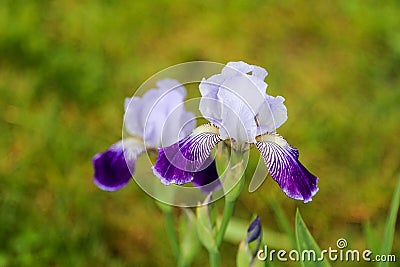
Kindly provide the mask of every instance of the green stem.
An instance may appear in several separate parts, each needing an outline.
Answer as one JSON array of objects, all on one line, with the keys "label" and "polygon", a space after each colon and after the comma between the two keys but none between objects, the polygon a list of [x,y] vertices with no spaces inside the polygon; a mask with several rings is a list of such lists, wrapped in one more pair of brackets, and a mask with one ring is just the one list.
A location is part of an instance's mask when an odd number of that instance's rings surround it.
[{"label": "green stem", "polygon": [[177,266],[180,267],[185,267],[190,266],[185,263],[184,262],[181,257],[180,259],[179,257]]},{"label": "green stem", "polygon": [[243,175],[240,179],[234,186],[226,195],[225,198],[225,206],[224,208],[222,220],[216,238],[217,247],[219,248],[221,245],[223,240],[230,220],[233,214],[234,209],[236,201],[238,198],[244,186],[245,182],[245,176]]},{"label": "green stem", "polygon": [[211,252],[209,253],[210,265],[212,267],[219,267],[220,265],[220,253],[218,252]]},{"label": "green stem", "polygon": [[[219,167],[219,173],[229,167],[229,172],[225,180],[224,189],[226,188],[225,203],[222,219],[217,233],[215,237],[215,240],[217,248],[217,252],[209,251],[209,254],[211,267],[220,267],[220,255],[219,251],[229,224],[229,222],[232,217],[234,210],[235,204],[244,186],[245,182],[243,160],[243,154],[232,150],[229,161],[229,166],[224,165],[224,159],[221,159],[222,163]],[[239,173],[240,175],[239,180],[235,180],[237,179]]]},{"label": "green stem", "polygon": [[176,258],[179,259],[180,257],[180,249],[178,237],[174,227],[175,225],[173,217],[172,209],[162,209],[165,217],[166,222],[166,226],[167,234],[171,244],[173,252],[174,253]]},{"label": "green stem", "polygon": [[218,248],[221,246],[222,242],[224,237],[230,220],[233,214],[235,203],[237,201],[226,201],[223,213],[223,215],[220,227],[216,237],[216,241]]}]

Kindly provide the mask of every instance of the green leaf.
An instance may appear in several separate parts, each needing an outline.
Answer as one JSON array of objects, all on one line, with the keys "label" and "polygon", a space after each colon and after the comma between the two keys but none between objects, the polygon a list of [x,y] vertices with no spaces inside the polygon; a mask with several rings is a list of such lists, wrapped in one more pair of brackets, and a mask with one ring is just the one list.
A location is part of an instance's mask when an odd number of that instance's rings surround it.
[{"label": "green leaf", "polygon": [[[295,230],[296,234],[297,248],[300,255],[300,262],[303,267],[311,267],[316,266],[320,267],[325,266],[330,266],[329,262],[325,259],[325,257],[323,261],[317,261],[321,254],[321,251],[319,247],[309,231],[302,218],[298,209],[296,212],[296,225]],[[317,260],[313,261],[308,261],[308,257],[304,259],[304,261],[301,260],[303,251],[314,251],[316,256]]]},{"label": "green leaf", "polygon": [[239,248],[237,253],[236,262],[237,267],[249,267],[252,260],[252,256],[253,256],[249,248],[246,244],[244,240],[240,243]]},{"label": "green leaf", "polygon": [[270,204],[276,216],[279,227],[286,235],[290,240],[291,243],[294,249],[296,246],[296,240],[294,232],[290,222],[280,205],[277,201],[273,200]]},{"label": "green leaf", "polygon": [[380,242],[378,240],[375,229],[373,229],[373,227],[369,221],[368,221],[363,224],[363,229],[364,235],[366,239],[367,247],[373,251],[379,251]]},{"label": "green leaf", "polygon": [[[395,225],[398,211],[400,204],[400,177],[392,200],[390,209],[388,217],[386,223],[385,229],[382,246],[381,251],[381,255],[389,255],[391,252],[391,250],[393,242],[395,230]],[[381,262],[377,265],[380,267],[389,266],[389,262]]]}]

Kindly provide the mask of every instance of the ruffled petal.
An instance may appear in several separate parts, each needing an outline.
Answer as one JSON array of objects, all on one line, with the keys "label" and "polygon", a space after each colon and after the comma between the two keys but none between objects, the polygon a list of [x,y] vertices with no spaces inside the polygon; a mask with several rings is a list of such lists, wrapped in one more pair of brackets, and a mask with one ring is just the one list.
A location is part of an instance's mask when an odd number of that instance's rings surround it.
[{"label": "ruffled petal", "polygon": [[221,72],[223,75],[232,76],[240,74],[247,74],[253,70],[252,65],[249,65],[249,64],[242,61],[235,61],[231,62],[228,62]]},{"label": "ruffled petal", "polygon": [[222,74],[229,75],[236,75],[238,71],[239,72],[243,74],[248,74],[259,79],[263,81],[268,74],[268,73],[264,68],[254,65],[249,65],[249,64],[242,61],[237,61],[239,62],[230,62],[223,68],[222,73]]},{"label": "ruffled petal", "polygon": [[[216,170],[212,167],[213,160],[210,154],[215,145],[222,140],[218,134],[218,128],[212,125],[208,124],[196,128],[192,134],[170,146],[159,149],[159,154],[156,163],[153,167],[154,174],[166,185],[173,184],[182,185],[194,181],[195,173],[197,178],[195,183],[202,184],[206,181],[205,176],[210,176],[212,181],[215,177]],[[197,173],[201,171],[205,171],[202,173]]]},{"label": "ruffled petal", "polygon": [[129,181],[134,173],[136,160],[139,155],[144,151],[144,147],[142,143],[133,139],[128,139],[126,140],[117,142],[104,152],[96,154],[93,158],[94,174],[94,183],[101,189],[107,191],[115,191],[125,186]]},{"label": "ruffled petal", "polygon": [[257,66],[253,65],[252,75],[259,78],[260,80],[264,80],[268,74],[267,70],[264,69],[264,68]]},{"label": "ruffled petal", "polygon": [[[207,79],[203,79],[199,86],[202,97],[199,108],[202,115],[213,123],[220,127],[221,131],[220,133],[223,139],[230,138],[236,141],[239,150],[243,147],[247,147],[246,143],[253,143],[259,131],[256,119],[265,120],[267,125],[268,130],[275,125],[283,123],[279,112],[273,112],[277,109],[270,110],[275,107],[269,104],[266,93],[267,83],[263,82],[268,73],[266,70],[260,67],[248,64],[242,61],[237,62],[230,62],[222,69],[221,74],[214,75]],[[260,118],[266,116],[267,118]]]},{"label": "ruffled petal", "polygon": [[199,89],[201,93],[202,97],[199,104],[199,109],[203,116],[214,123],[221,121],[221,114],[222,104],[220,100],[218,100],[218,95],[217,95],[219,88],[226,78],[222,74],[212,75],[209,79],[203,79],[199,85]]},{"label": "ruffled petal", "polygon": [[273,132],[283,124],[288,118],[286,106],[284,104],[285,99],[281,96],[274,97],[267,95],[265,97],[265,101],[261,107],[258,112],[257,118],[258,126],[259,124],[258,131],[259,135],[269,132]]},{"label": "ruffled petal", "polygon": [[284,138],[277,134],[273,133],[260,136],[256,144],[272,177],[279,185],[286,195],[294,199],[301,200],[305,203],[311,201],[313,196],[315,195],[318,190],[317,184],[318,178],[312,174],[302,165],[298,159],[299,155],[298,150],[290,146]]}]

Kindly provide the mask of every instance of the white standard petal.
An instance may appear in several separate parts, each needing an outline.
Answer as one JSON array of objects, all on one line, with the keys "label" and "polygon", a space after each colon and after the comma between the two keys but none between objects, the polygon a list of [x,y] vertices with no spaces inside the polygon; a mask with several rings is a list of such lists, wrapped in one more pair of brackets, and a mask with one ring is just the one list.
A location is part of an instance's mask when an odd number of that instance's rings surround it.
[{"label": "white standard petal", "polygon": [[237,61],[239,62],[229,62],[224,68],[223,67],[222,74],[234,76],[234,75],[238,75],[238,72],[242,74],[248,74],[257,78],[263,81],[268,74],[268,72],[263,68],[255,65],[251,65],[246,63],[242,61]]},{"label": "white standard petal", "polygon": [[265,101],[258,111],[257,118],[257,122],[259,127],[258,134],[261,134],[274,131],[282,125],[288,118],[286,106],[284,104],[285,99],[281,96],[274,97],[267,95],[265,97]]},{"label": "white standard petal", "polygon": [[209,79],[203,79],[199,85],[199,89],[202,96],[201,101],[200,99],[199,109],[203,116],[207,119],[215,123],[221,120],[221,103],[218,99],[218,95],[219,88],[225,80],[227,78],[220,74],[211,76]]},{"label": "white standard petal", "polygon": [[255,138],[258,134],[273,131],[285,122],[287,118],[287,113],[286,108],[283,103],[284,99],[281,97],[273,97],[266,94],[267,83],[264,80],[268,73],[265,69],[254,65],[250,65],[242,61],[236,62],[229,62],[223,69],[221,73],[201,82],[200,89],[202,96],[200,104],[200,110],[203,116],[221,128],[221,136],[226,139],[231,139],[237,142],[238,147],[245,143],[251,143],[255,142]]},{"label": "white standard petal", "polygon": [[184,89],[184,93],[186,94],[186,90],[181,86],[175,88],[164,92],[153,105],[149,112],[145,127],[145,134],[144,138],[145,142],[152,146],[159,147],[177,142],[182,131],[189,134],[195,126],[194,124],[194,114],[186,111],[183,101],[182,88]]},{"label": "white standard petal", "polygon": [[170,146],[174,143],[190,134],[195,127],[196,127],[196,123],[195,119],[194,114],[185,110],[183,103],[177,105],[175,109],[171,110],[168,114],[168,116],[166,119],[160,126],[162,126],[162,134],[161,132],[162,139],[160,147]]},{"label": "white standard petal", "polygon": [[253,65],[252,75],[257,77],[261,80],[264,80],[268,74],[268,73],[264,68],[257,66]]},{"label": "white standard petal", "polygon": [[124,125],[129,134],[134,136],[138,136],[142,138],[149,144],[155,147],[158,142],[157,135],[157,119],[153,117],[150,117],[150,114],[155,107],[158,106],[157,103],[161,97],[163,93],[160,89],[151,89],[145,93],[142,97],[132,97],[130,100],[129,98],[125,100],[125,108]]},{"label": "white standard petal", "polygon": [[255,116],[257,112],[261,106],[264,102],[266,85],[263,81],[259,80],[247,75],[239,75],[225,81],[221,87],[218,94],[220,100],[224,101],[225,100],[221,94],[221,91],[228,91],[237,97],[235,98],[242,102],[246,105],[251,109]]},{"label": "white standard petal", "polygon": [[125,109],[124,120],[124,126],[128,133],[133,136],[138,136],[142,137],[143,135],[143,126],[144,124],[141,118],[144,117],[141,115],[142,111],[142,105],[141,98],[137,97],[133,97],[131,98],[126,98],[125,101],[124,105]]},{"label": "white standard petal", "polygon": [[203,79],[199,86],[202,97],[199,108],[203,116],[214,123],[217,124],[222,122],[221,112],[224,100],[219,93],[222,89],[230,90],[236,93],[238,99],[240,98],[253,112],[255,116],[257,111],[264,102],[265,91],[268,85],[263,80],[268,73],[263,68],[248,64],[242,61],[237,62],[229,62],[222,70],[221,74],[214,75],[207,79]]},{"label": "white standard petal", "polygon": [[223,99],[222,114],[222,119],[220,129],[220,134],[223,139],[232,139],[237,147],[235,147],[239,150],[245,147],[245,144],[254,142],[257,132],[257,126],[254,118],[255,116],[254,112],[248,104],[239,96],[235,93],[229,90],[220,90],[219,95],[220,99]]},{"label": "white standard petal", "polygon": [[192,121],[194,116],[191,112],[187,112],[183,105],[183,101],[186,94],[186,90],[178,81],[171,79],[165,79],[157,82],[159,89],[152,89],[147,92],[141,97],[134,97],[125,101],[125,116],[124,120],[127,131],[132,135],[136,135],[142,137],[146,146],[157,147],[161,147],[163,135],[166,135],[165,139],[172,140],[169,142],[174,142],[180,138],[178,133],[164,130],[165,123],[171,115],[174,119],[173,124],[177,131],[187,128],[184,132],[189,132],[195,127]]},{"label": "white standard petal", "polygon": [[253,70],[253,69],[252,65],[250,65],[242,61],[238,61],[236,62],[228,62],[224,68],[223,68],[221,73],[224,75],[231,76],[235,76],[241,74],[247,74]]},{"label": "white standard petal", "polygon": [[185,88],[176,80],[175,79],[165,78],[167,79],[163,79],[156,82],[157,87],[161,90],[165,92],[165,91],[169,91],[172,90],[179,93],[181,97],[181,100],[183,100],[186,96],[187,93]]}]

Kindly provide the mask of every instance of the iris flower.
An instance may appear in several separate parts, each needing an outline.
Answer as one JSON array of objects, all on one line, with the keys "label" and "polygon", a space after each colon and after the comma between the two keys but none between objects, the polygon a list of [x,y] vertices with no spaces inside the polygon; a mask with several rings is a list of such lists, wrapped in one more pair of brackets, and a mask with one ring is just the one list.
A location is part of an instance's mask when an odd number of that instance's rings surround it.
[{"label": "iris flower", "polygon": [[265,163],[272,178],[277,182],[284,193],[294,199],[301,200],[305,203],[311,201],[318,190],[317,184],[318,178],[312,174],[300,163],[298,150],[292,146],[275,131],[287,120],[287,111],[284,103],[284,98],[280,96],[274,97],[266,93],[267,84],[263,81],[267,75],[267,71],[263,68],[241,62],[230,62],[222,69],[221,73],[202,80],[199,87],[202,96],[199,108],[202,114],[210,123],[197,127],[190,135],[167,147],[159,148],[159,154],[152,172],[165,184],[185,184],[193,181],[195,172],[205,170],[213,161],[210,157],[211,151],[219,142],[224,141],[230,143],[231,147],[237,151],[243,152],[255,146],[259,151]]},{"label": "iris flower", "polygon": [[[165,79],[157,82],[158,89],[152,89],[145,93],[142,98],[138,97],[127,98],[125,102],[124,129],[127,133],[128,137],[114,144],[106,151],[98,154],[93,157],[94,172],[94,183],[100,188],[107,191],[115,191],[125,186],[130,180],[135,170],[136,161],[139,156],[147,150],[157,150],[162,144],[169,145],[188,135],[195,127],[194,114],[185,110],[183,103],[186,94],[186,90],[178,81],[171,79]],[[218,178],[215,168],[215,164],[211,164],[207,168],[200,172],[196,173],[193,183],[200,187],[209,183]]]}]

